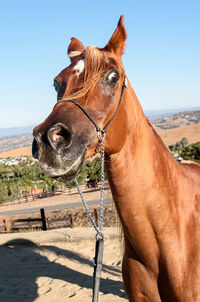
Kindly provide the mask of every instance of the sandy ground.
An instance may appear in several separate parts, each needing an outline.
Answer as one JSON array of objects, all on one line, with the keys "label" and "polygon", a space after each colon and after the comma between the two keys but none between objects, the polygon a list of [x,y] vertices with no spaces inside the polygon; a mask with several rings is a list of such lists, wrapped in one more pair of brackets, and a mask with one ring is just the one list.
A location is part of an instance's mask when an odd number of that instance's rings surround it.
[{"label": "sandy ground", "polygon": [[[93,261],[95,246],[95,233],[93,229],[89,227],[88,228],[60,229],[43,232],[0,234],[0,302],[63,302],[68,301],[75,302],[86,302],[92,301],[92,287]],[[123,248],[121,242],[119,229],[113,228],[105,228],[105,244],[102,275],[99,302],[104,302],[127,301],[123,288],[121,272],[121,263],[123,252]],[[3,206],[0,207],[0,211],[38,207],[43,207],[58,204],[76,202],[81,200],[79,194],[64,194],[58,196],[42,199],[27,203]],[[86,200],[93,200],[99,198],[99,192],[89,192],[85,194]],[[111,198],[110,190],[105,190],[105,198]]]},{"label": "sandy ground", "polygon": [[[94,248],[95,244],[94,235],[94,230],[90,228],[71,229],[69,234],[67,229],[43,232],[38,232],[26,234],[5,234],[0,241],[0,301],[5,302],[56,302],[62,302],[66,301],[77,302],[87,302],[91,301]],[[118,236],[113,236],[113,230],[108,227],[105,231],[106,238],[103,263],[104,263],[102,275],[99,302],[127,301],[124,293],[121,272],[121,262],[123,251],[118,229]]]}]

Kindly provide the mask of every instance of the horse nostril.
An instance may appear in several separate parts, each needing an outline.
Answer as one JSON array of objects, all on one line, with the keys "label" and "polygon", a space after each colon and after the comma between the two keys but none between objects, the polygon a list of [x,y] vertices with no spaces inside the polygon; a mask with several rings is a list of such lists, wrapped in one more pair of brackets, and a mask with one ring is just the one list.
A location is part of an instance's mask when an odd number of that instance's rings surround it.
[{"label": "horse nostril", "polygon": [[34,137],[32,145],[32,156],[36,159],[38,159],[38,145],[36,140]]},{"label": "horse nostril", "polygon": [[58,123],[50,129],[49,130],[47,136],[50,143],[53,149],[60,149],[58,148],[66,149],[70,147],[72,143],[72,134],[68,128],[64,125],[62,123]]}]

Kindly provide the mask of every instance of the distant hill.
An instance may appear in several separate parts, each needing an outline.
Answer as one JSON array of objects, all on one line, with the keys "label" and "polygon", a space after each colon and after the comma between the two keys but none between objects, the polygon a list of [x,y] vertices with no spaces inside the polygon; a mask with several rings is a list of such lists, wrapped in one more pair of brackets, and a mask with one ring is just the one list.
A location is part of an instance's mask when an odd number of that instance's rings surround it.
[{"label": "distant hill", "polygon": [[179,112],[171,115],[166,116],[162,116],[156,119],[155,118],[150,116],[149,118],[152,124],[157,128],[159,128],[164,130],[174,128],[196,124],[200,123],[200,110],[194,111],[190,111],[186,110],[188,111]]},{"label": "distant hill", "polygon": [[1,138],[0,141],[0,153],[8,150],[12,150],[12,149],[26,146],[30,146],[32,143],[33,138],[32,134],[21,134],[23,135],[9,136],[11,137]]},{"label": "distant hill", "polygon": [[160,119],[160,118],[174,115],[174,114],[187,111],[199,111],[200,109],[200,107],[191,107],[189,108],[184,108],[163,110],[144,110],[145,114],[149,119],[154,120]]},{"label": "distant hill", "polygon": [[[179,137],[177,130],[169,133],[175,133],[168,136],[168,132],[163,132],[160,130],[165,130],[175,128],[180,128],[181,126],[180,132],[182,137],[187,137],[190,142],[195,142],[200,141],[200,128],[191,127],[191,130],[188,130],[188,134],[182,132],[182,130],[187,131],[185,130],[190,128],[184,128],[184,126],[197,125],[200,123],[200,110],[188,110],[186,111],[178,112],[171,114],[167,111],[155,111],[151,113],[152,115],[148,117],[151,122],[155,128],[161,135],[167,145],[171,144],[176,143],[179,139],[176,140],[176,136]],[[3,157],[1,153],[10,150],[26,146],[31,146],[33,138],[31,134],[34,126],[24,127],[10,128],[4,129],[0,128],[0,151],[0,157]],[[17,135],[10,136],[6,136],[6,134],[16,132],[14,133],[18,133],[22,130],[22,133]],[[160,113],[160,115],[153,115],[157,113]],[[192,136],[192,132],[194,132],[194,137]],[[168,137],[167,140],[163,137]],[[4,131],[3,134],[1,131]],[[171,137],[174,136],[174,139]],[[2,138],[1,136],[4,135]],[[195,130],[198,129],[198,131]]]},{"label": "distant hill", "polygon": [[166,130],[163,130],[157,129],[158,134],[159,134],[166,145],[168,146],[172,144],[174,144],[179,141],[184,137],[185,137],[188,139],[189,143],[193,143],[198,142],[200,141],[200,123],[196,124],[187,126],[180,127]]},{"label": "distant hill", "polygon": [[[185,112],[191,112],[200,111],[200,107],[194,107],[192,108],[182,108],[178,109],[158,110],[145,110],[145,115],[149,118],[151,122],[156,121],[163,118],[172,116],[176,114],[176,113]],[[13,136],[25,134],[30,134],[33,132],[33,128],[37,125],[29,125],[25,127],[16,127],[4,128],[0,128],[0,139],[3,138],[7,138],[11,136]],[[0,151],[1,153],[1,149]]]},{"label": "distant hill", "polygon": [[0,139],[3,138],[7,138],[7,137],[19,135],[24,134],[28,134],[32,133],[34,126],[35,125],[29,125],[31,126],[21,127],[16,127],[4,128],[0,128]]},{"label": "distant hill", "polygon": [[[180,141],[183,137],[187,137],[189,141],[189,143],[194,143],[200,141],[200,123],[193,125],[176,128],[165,130],[158,129],[158,132],[164,142],[167,146],[174,144],[178,141]],[[0,158],[14,157],[25,156],[31,156],[31,146],[26,146],[28,147],[23,147],[14,149],[0,153]]]}]

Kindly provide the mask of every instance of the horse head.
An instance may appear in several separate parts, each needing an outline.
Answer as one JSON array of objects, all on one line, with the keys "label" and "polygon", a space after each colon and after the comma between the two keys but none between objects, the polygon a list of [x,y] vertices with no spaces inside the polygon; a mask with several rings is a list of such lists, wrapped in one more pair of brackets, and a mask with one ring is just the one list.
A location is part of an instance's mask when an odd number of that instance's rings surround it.
[{"label": "horse head", "polygon": [[[97,131],[103,129],[109,124],[106,140],[105,150],[108,155],[119,151],[123,144],[125,139],[124,131],[126,122],[126,114],[121,105],[119,108],[119,102],[123,97],[123,90],[125,78],[125,73],[121,58],[124,50],[126,37],[126,32],[123,20],[123,16],[121,16],[116,29],[106,46],[103,48],[99,48],[92,46],[85,48],[79,40],[72,38],[68,50],[68,54],[71,64],[60,72],[54,79],[54,86],[57,93],[57,103],[48,117],[41,124],[34,128],[33,156],[39,160],[41,168],[48,176],[65,181],[71,180],[77,176],[81,169],[84,159],[90,158],[98,144],[98,140]],[[112,124],[108,122],[112,120]]]}]

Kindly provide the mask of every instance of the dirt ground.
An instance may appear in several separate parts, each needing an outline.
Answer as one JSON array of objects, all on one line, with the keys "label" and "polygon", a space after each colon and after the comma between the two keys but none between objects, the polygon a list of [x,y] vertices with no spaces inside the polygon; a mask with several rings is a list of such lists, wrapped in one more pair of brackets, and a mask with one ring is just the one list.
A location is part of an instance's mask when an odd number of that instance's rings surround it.
[{"label": "dirt ground", "polygon": [[[92,285],[93,263],[95,240],[68,240],[65,242],[42,242],[39,244],[32,241],[30,234],[27,234],[23,242],[18,238],[10,240],[8,234],[8,240],[6,245],[0,245],[0,301],[5,302],[63,302],[67,301],[76,302],[89,302],[92,298]],[[120,237],[116,238],[109,238],[105,239],[105,245],[99,302],[104,302],[127,301],[123,288],[121,272],[121,266],[123,250]],[[87,228],[80,228],[79,233],[79,237],[84,238]]]},{"label": "dirt ground", "polygon": [[[54,231],[7,234],[1,235],[0,244],[0,301],[5,302],[63,302],[67,301],[76,302],[87,302],[92,301],[92,288],[93,260],[95,249],[95,231],[90,227],[66,229],[59,229]],[[127,301],[123,288],[121,272],[121,268],[123,249],[120,236],[116,236],[112,238],[106,236],[104,254],[102,275],[99,302],[104,302]],[[81,201],[78,194],[65,194],[57,196],[34,201],[27,204],[20,204],[4,206],[0,206],[0,211],[38,207],[45,207],[45,205],[51,205]],[[99,192],[89,192],[85,194],[86,200],[94,200],[99,198]],[[111,194],[108,189],[105,193],[105,198],[111,198]],[[73,241],[73,233],[77,233],[78,229],[78,239]],[[60,238],[57,234],[64,234],[64,239],[61,243]],[[45,237],[46,241],[38,241],[41,236]],[[111,219],[108,213],[105,221],[111,221]],[[89,234],[92,230],[92,239],[88,240]],[[72,235],[66,236],[69,231]],[[64,216],[64,212],[61,212]],[[111,230],[111,228],[106,229]]]}]

